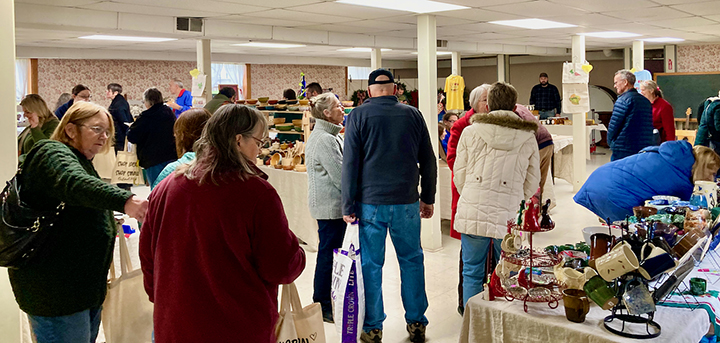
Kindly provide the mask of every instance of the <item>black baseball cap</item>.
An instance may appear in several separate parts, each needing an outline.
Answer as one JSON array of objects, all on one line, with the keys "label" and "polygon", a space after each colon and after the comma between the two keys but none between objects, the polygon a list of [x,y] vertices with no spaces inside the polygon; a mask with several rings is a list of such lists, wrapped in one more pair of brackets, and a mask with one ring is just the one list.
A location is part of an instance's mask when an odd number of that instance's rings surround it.
[{"label": "black baseball cap", "polygon": [[[368,86],[375,84],[383,84],[394,83],[394,79],[393,75],[390,71],[386,69],[381,68],[375,70],[370,73],[368,80]],[[381,75],[387,76],[389,80],[376,80],[378,76],[383,76]]]}]

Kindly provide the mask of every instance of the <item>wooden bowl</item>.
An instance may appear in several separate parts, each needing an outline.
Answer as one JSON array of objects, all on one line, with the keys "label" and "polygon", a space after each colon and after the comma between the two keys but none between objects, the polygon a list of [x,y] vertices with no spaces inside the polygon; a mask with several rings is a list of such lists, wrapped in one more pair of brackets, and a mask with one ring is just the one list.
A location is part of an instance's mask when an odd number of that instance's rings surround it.
[{"label": "wooden bowl", "polygon": [[306,106],[309,105],[309,100],[305,99],[301,100],[299,100],[299,104],[302,106]]},{"label": "wooden bowl", "polygon": [[283,165],[282,168],[283,170],[287,170],[289,171],[294,169],[294,166],[292,165]]},{"label": "wooden bowl", "polygon": [[273,124],[277,125],[278,124],[282,124],[286,122],[286,118],[282,117],[280,118],[273,118]]},{"label": "wooden bowl", "polygon": [[302,157],[300,156],[295,156],[293,159],[291,164],[294,166],[296,165],[300,165],[302,162]]},{"label": "wooden bowl", "polygon": [[297,111],[299,110],[299,106],[295,105],[289,105],[288,108],[289,111]]},{"label": "wooden bowl", "polygon": [[259,101],[262,103],[267,103],[269,99],[269,97],[259,97],[258,100]]},{"label": "wooden bowl", "polygon": [[297,104],[298,102],[298,100],[297,99],[294,99],[290,100],[286,100],[286,103],[289,104]]},{"label": "wooden bowl", "polygon": [[280,164],[281,156],[279,153],[274,153],[276,154],[273,154],[270,160],[270,165],[277,168]]},{"label": "wooden bowl", "polygon": [[296,126],[302,126],[302,119],[296,119],[292,120],[293,125]]},{"label": "wooden bowl", "polygon": [[274,110],[275,108],[275,106],[265,106],[265,108],[263,109],[268,110]]},{"label": "wooden bowl", "polygon": [[302,132],[302,126],[294,126],[294,130],[300,132]]},{"label": "wooden bowl", "polygon": [[344,108],[345,107],[351,107],[355,104],[354,103],[353,101],[343,101],[341,102]]},{"label": "wooden bowl", "polygon": [[245,104],[245,100],[243,99],[239,99],[241,100],[236,100],[236,102],[234,103],[239,104]]},{"label": "wooden bowl", "polygon": [[282,131],[290,131],[293,127],[294,126],[290,123],[288,124],[276,124],[275,126],[277,130]]},{"label": "wooden bowl", "polygon": [[286,110],[287,106],[286,104],[279,104],[275,105],[275,110],[279,110],[282,111]]},{"label": "wooden bowl", "polygon": [[274,105],[278,103],[278,100],[269,100],[266,102],[270,105]]},{"label": "wooden bowl", "polygon": [[245,101],[246,103],[251,105],[255,105],[258,101],[257,99],[246,99]]},{"label": "wooden bowl", "polygon": [[306,166],[302,164],[294,166],[294,170],[297,172],[306,172],[307,170]]}]

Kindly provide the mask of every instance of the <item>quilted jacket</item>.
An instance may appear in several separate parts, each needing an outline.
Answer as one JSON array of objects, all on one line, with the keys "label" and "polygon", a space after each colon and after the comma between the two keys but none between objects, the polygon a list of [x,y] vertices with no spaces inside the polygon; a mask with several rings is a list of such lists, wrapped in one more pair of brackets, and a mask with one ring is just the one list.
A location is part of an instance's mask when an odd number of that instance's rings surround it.
[{"label": "quilted jacket", "polygon": [[653,136],[653,130],[652,105],[649,100],[640,94],[634,88],[625,92],[619,96],[614,105],[612,116],[608,128],[607,139],[610,147],[613,152],[625,152],[625,155],[635,154],[644,148],[653,145],[654,141]]},{"label": "quilted jacket", "polygon": [[534,134],[538,127],[537,123],[523,120],[511,111],[494,111],[487,114],[475,114],[471,119],[472,124],[463,131],[458,144],[457,155],[454,165],[454,182],[460,195],[455,221],[455,228],[459,233],[496,238],[503,238],[507,231],[507,221],[514,219],[521,200],[530,198],[538,190],[540,177],[538,145]]},{"label": "quilted jacket", "polygon": [[593,172],[573,199],[577,203],[588,209],[603,219],[610,218],[611,221],[623,220],[627,216],[633,215],[633,207],[641,205],[647,200],[656,195],[667,195],[679,197],[683,200],[688,200],[693,193],[692,168],[695,161],[691,145],[686,140],[665,142],[658,146],[648,147],[638,154],[606,164],[598,168]]}]

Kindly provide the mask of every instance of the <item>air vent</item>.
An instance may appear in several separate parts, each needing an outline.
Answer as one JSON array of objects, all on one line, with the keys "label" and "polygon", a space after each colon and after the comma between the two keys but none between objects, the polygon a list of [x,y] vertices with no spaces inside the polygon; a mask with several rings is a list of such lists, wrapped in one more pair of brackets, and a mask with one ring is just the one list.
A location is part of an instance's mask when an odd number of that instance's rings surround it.
[{"label": "air vent", "polygon": [[192,32],[196,32],[203,33],[203,18],[193,17],[176,17],[176,30],[179,31]]},{"label": "air vent", "polygon": [[447,48],[448,41],[446,40],[437,40],[437,48]]}]

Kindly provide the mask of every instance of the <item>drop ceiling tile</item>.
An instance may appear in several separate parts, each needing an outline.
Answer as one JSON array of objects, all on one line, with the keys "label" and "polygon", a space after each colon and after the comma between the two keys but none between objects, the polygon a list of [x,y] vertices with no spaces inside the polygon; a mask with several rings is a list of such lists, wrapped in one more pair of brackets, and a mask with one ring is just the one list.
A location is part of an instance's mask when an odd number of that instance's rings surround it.
[{"label": "drop ceiling tile", "polygon": [[716,14],[718,15],[704,15],[703,17],[710,20],[717,22],[720,22],[720,14]]},{"label": "drop ceiling tile", "polygon": [[231,15],[227,16],[209,19],[207,20],[212,20],[227,21],[242,24],[247,24],[262,25],[284,27],[294,27],[303,26],[313,25],[317,24],[309,21],[303,21],[287,19],[271,18],[264,18],[258,17],[251,15]]},{"label": "drop ceiling tile", "polygon": [[525,3],[511,4],[496,6],[487,6],[483,8],[488,10],[506,13],[523,15],[527,17],[543,18],[563,15],[568,16],[576,16],[588,14],[590,12],[546,1],[539,0]]},{"label": "drop ceiling tile", "polygon": [[460,10],[441,12],[440,16],[452,18],[456,18],[479,22],[499,20],[505,20],[520,19],[525,17],[516,13],[503,13],[498,11],[494,11],[483,9],[471,8],[473,9]]},{"label": "drop ceiling tile", "polygon": [[168,9],[179,9],[218,13],[235,14],[248,13],[269,10],[271,7],[262,6],[258,6],[259,2],[251,5],[247,4],[241,4],[216,0],[154,0],[151,2],[144,0],[115,0],[111,2],[122,4],[126,6],[146,5]]},{"label": "drop ceiling tile", "polygon": [[55,6],[62,7],[74,7],[92,4],[101,2],[103,0],[15,0],[15,3],[21,3],[34,4]]},{"label": "drop ceiling tile", "polygon": [[469,24],[464,26],[470,33],[475,32],[498,32],[503,33],[516,34],[521,31],[530,31],[526,29],[514,27],[494,24],[486,23],[477,23],[475,24]]},{"label": "drop ceiling tile", "polygon": [[161,7],[142,5],[126,4],[111,2],[101,2],[95,4],[80,6],[81,8],[86,9],[104,11],[118,12],[139,14],[160,13],[164,16],[187,17],[212,17],[225,15],[228,13],[222,13],[222,11],[213,12],[209,11],[201,11],[186,9],[182,9],[166,7]]},{"label": "drop ceiling tile", "polygon": [[382,35],[396,37],[413,38],[417,37],[417,30],[415,29],[409,29],[405,30],[400,30],[388,31],[384,33]]},{"label": "drop ceiling tile", "polygon": [[[307,5],[325,2],[325,0],[262,0],[262,6],[279,9],[296,6],[303,5]],[[259,1],[255,0],[219,0],[217,1],[230,3],[234,4],[251,5],[257,5]]]},{"label": "drop ceiling tile", "polygon": [[631,21],[640,21],[670,19],[670,20],[692,16],[690,14],[668,7],[661,7],[655,7],[645,8],[641,10],[634,11],[620,10],[603,12],[603,14],[613,17],[624,19]]},{"label": "drop ceiling tile", "polygon": [[296,28],[303,29],[311,30],[330,31],[346,33],[369,33],[367,28],[352,26],[337,24],[314,24],[316,25],[298,26]]},{"label": "drop ceiling tile", "polygon": [[[363,20],[359,21],[347,21],[342,23],[349,26],[355,26],[359,27],[386,30],[397,30],[416,29],[415,25],[400,23],[384,20]],[[362,33],[361,31],[357,33]]]},{"label": "drop ceiling tile", "polygon": [[338,16],[349,17],[357,19],[377,19],[404,15],[408,14],[408,11],[399,11],[362,6],[331,2],[322,2],[313,4],[298,6],[287,7],[286,9],[292,11]]},{"label": "drop ceiling tile", "polygon": [[280,9],[275,9],[256,13],[252,15],[261,18],[284,19],[296,20],[315,23],[319,25],[335,23],[341,23],[352,20],[353,18],[333,15],[317,14]]},{"label": "drop ceiling tile", "polygon": [[686,4],[704,2],[708,1],[706,0],[653,0],[653,2],[663,5],[669,5]]},{"label": "drop ceiling tile", "polygon": [[543,19],[581,26],[603,25],[604,26],[611,24],[622,23],[626,22],[626,20],[607,16],[601,14],[594,13],[590,14],[586,14],[577,16],[566,16],[548,17]]},{"label": "drop ceiling tile", "polygon": [[671,6],[671,8],[681,11],[693,14],[702,16],[709,15],[720,14],[720,1],[706,1],[708,2],[695,3],[675,5]]},{"label": "drop ceiling tile", "polygon": [[657,6],[657,4],[647,0],[634,0],[630,1],[624,0],[604,0],[600,1],[596,0],[547,0],[553,3],[590,12],[603,12],[610,8],[622,8],[626,10],[640,9]]},{"label": "drop ceiling tile", "polygon": [[442,2],[470,7],[484,7],[489,6],[506,4],[515,3],[522,3],[534,1],[535,0],[484,0],[480,1],[474,0],[443,0]]},{"label": "drop ceiling tile", "polygon": [[660,20],[644,21],[644,23],[656,26],[668,28],[675,29],[693,26],[702,26],[707,25],[716,24],[717,22],[704,18],[695,16],[690,17],[666,20]]},{"label": "drop ceiling tile", "polygon": [[696,26],[683,28],[683,30],[698,33],[715,35],[720,34],[720,24],[713,24],[715,25]]}]

